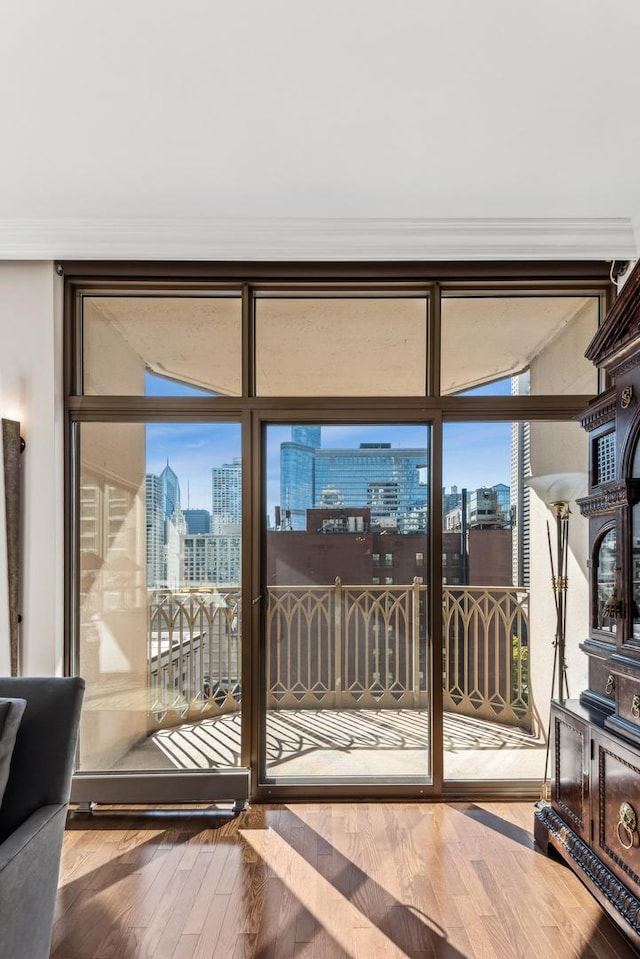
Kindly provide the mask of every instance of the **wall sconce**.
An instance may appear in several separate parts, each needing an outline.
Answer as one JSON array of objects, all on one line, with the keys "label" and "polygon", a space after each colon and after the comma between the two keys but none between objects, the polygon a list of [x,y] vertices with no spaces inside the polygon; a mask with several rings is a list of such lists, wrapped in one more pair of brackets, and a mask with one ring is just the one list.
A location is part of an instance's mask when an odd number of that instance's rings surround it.
[{"label": "wall sconce", "polygon": [[19,635],[21,619],[19,610],[21,589],[20,575],[21,565],[21,497],[20,456],[26,445],[20,435],[20,422],[2,418],[2,440],[6,542],[10,664],[11,676],[17,676],[19,671],[20,649]]}]

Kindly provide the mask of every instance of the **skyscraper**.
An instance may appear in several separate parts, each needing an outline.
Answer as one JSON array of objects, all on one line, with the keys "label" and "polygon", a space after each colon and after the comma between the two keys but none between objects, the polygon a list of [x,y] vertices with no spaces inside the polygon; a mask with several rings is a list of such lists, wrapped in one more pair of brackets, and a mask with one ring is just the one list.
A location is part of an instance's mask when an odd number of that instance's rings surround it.
[{"label": "skyscraper", "polygon": [[159,476],[152,474],[147,474],[145,487],[146,505],[146,548],[147,570],[147,585],[152,588],[165,580],[163,548],[164,544],[164,511],[162,497],[162,484]]},{"label": "skyscraper", "polygon": [[210,532],[211,516],[210,511],[203,509],[185,509],[183,512],[187,527],[187,532],[191,534],[206,534]]},{"label": "skyscraper", "polygon": [[163,503],[163,509],[165,517],[171,517],[175,509],[180,507],[180,487],[178,478],[176,474],[170,466],[167,459],[167,464],[161,473],[159,478],[161,483]]},{"label": "skyscraper", "polygon": [[300,425],[292,427],[292,442],[315,449],[321,448],[322,443],[321,438],[321,427],[314,425]]},{"label": "skyscraper", "polygon": [[211,532],[219,535],[226,534],[239,535],[242,517],[242,466],[240,457],[234,457],[233,463],[212,468],[212,505]]},{"label": "skyscraper", "polygon": [[212,469],[212,496],[211,535],[207,537],[194,537],[192,541],[194,550],[204,551],[207,577],[213,583],[240,584],[241,556],[242,499],[242,462],[240,457],[234,457],[232,462]]},{"label": "skyscraper", "polygon": [[365,507],[371,510],[371,523],[390,528],[402,528],[406,518],[411,514],[411,529],[422,516],[426,525],[427,486],[424,471],[428,464],[426,449],[407,449],[393,448],[390,443],[361,443],[357,448],[324,449],[320,447],[321,436],[320,427],[293,427],[291,441],[282,443],[280,451],[280,490],[283,527],[294,530],[306,530],[306,510],[312,508]]},{"label": "skyscraper", "polygon": [[174,588],[180,585],[182,580],[181,537],[187,529],[180,503],[180,487],[177,475],[168,463],[159,476],[147,473],[145,482],[147,545],[147,584],[152,587],[165,587]]},{"label": "skyscraper", "polygon": [[186,535],[184,539],[183,551],[184,557],[184,572],[186,584],[193,586],[197,585],[238,586],[241,580],[241,545],[240,536],[207,534]]},{"label": "skyscraper", "polygon": [[280,502],[282,513],[282,524],[285,529],[306,530],[306,510],[314,506],[314,468],[316,452],[321,442],[321,434],[320,427],[293,427],[292,432],[292,441],[282,443],[280,450]]}]

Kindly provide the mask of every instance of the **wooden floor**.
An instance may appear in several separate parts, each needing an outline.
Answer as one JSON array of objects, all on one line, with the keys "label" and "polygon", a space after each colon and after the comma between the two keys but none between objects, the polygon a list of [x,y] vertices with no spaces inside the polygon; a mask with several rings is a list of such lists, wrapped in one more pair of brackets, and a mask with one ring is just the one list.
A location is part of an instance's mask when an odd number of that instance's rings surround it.
[{"label": "wooden floor", "polygon": [[532,840],[533,808],[531,804],[308,803],[254,807],[232,819],[145,820],[103,815],[71,819],[66,834],[51,957],[55,959],[248,959],[489,959],[630,959],[636,955],[568,867],[535,851]]}]

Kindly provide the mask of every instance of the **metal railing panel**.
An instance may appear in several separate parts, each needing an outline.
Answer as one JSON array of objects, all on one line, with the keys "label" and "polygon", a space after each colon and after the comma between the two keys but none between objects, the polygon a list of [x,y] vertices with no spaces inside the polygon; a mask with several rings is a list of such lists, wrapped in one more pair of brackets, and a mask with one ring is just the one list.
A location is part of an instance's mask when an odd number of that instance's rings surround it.
[{"label": "metal railing panel", "polygon": [[[339,578],[329,586],[269,587],[265,626],[267,709],[425,708],[428,704],[429,647],[426,621],[427,588],[418,577],[409,585],[343,585]],[[240,709],[241,605],[237,588],[177,590],[151,590],[149,596],[149,664],[150,726],[160,727]],[[529,595],[527,590],[504,587],[464,587],[443,589],[443,677],[445,710],[529,729],[533,714],[529,692]]]},{"label": "metal railing panel", "polygon": [[465,587],[448,587],[443,592],[444,676],[444,709],[457,713],[531,729],[532,709],[529,692],[529,591],[496,587]]}]

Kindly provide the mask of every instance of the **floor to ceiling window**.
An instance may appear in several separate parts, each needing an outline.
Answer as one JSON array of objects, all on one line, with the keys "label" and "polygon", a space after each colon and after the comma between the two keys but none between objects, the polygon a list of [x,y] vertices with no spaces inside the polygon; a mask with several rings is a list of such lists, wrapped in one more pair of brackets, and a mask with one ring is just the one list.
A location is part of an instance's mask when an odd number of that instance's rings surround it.
[{"label": "floor to ceiling window", "polygon": [[431,656],[427,612],[429,565],[429,434],[425,425],[387,424],[268,426],[266,435],[268,487],[274,500],[266,504],[264,581],[267,598],[264,628],[265,738],[265,775],[276,782],[354,780],[431,782]]},{"label": "floor to ceiling window", "polygon": [[[598,388],[596,372],[582,357],[604,311],[609,288],[605,264],[458,266],[151,265],[118,269],[99,264],[68,264],[66,333],[69,476],[68,598],[69,668],[87,678],[79,763],[96,796],[143,798],[162,782],[165,796],[225,798],[328,795],[438,795],[536,784],[543,777],[554,654],[554,615],[547,527],[554,517],[527,480],[586,469],[586,444],[574,419]],[[568,625],[568,682],[581,689],[579,642],[586,628],[585,535],[577,509],[571,514]]]}]

